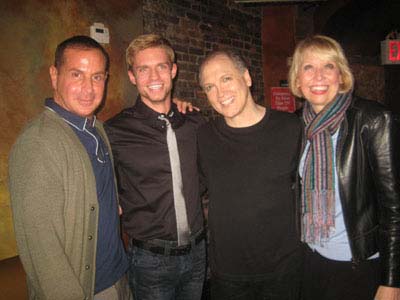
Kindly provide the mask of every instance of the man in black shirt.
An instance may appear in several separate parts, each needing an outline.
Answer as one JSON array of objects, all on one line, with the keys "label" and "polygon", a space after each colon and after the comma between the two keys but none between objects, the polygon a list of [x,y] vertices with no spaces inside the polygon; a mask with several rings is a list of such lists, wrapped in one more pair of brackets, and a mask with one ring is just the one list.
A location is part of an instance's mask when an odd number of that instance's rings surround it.
[{"label": "man in black shirt", "polygon": [[209,200],[210,255],[211,279],[211,299],[248,299],[290,300],[299,299],[299,273],[302,261],[302,248],[298,236],[295,218],[295,176],[301,131],[300,122],[296,116],[288,113],[267,110],[254,102],[250,89],[252,82],[248,69],[242,59],[236,54],[228,50],[210,53],[200,67],[200,83],[210,103],[223,117],[210,122],[201,127],[198,134],[199,154],[199,162],[208,188]]},{"label": "man in black shirt", "polygon": [[133,40],[126,51],[129,80],[136,86],[140,95],[133,107],[125,109],[106,123],[106,128],[112,147],[118,181],[120,199],[123,210],[123,224],[125,232],[129,235],[130,275],[130,283],[134,293],[135,300],[180,299],[196,300],[201,298],[202,288],[205,275],[205,248],[203,222],[203,216],[199,194],[199,182],[197,166],[197,145],[196,130],[204,121],[197,112],[190,112],[185,115],[179,113],[175,104],[171,103],[171,92],[177,69],[174,52],[168,41],[158,35],[146,34]]}]

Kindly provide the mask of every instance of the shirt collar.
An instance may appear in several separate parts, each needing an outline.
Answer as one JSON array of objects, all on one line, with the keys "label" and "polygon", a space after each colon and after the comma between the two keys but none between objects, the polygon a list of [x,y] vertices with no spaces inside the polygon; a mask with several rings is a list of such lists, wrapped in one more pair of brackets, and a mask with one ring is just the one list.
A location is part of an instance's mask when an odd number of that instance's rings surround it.
[{"label": "shirt collar", "polygon": [[79,116],[65,109],[55,102],[53,98],[49,98],[45,100],[45,107],[50,110],[55,112],[66,122],[81,131],[84,131],[84,129],[90,127],[94,127],[95,125],[96,120],[96,116],[93,116],[93,121],[88,118]]},{"label": "shirt collar", "polygon": [[166,114],[159,113],[155,111],[149,107],[143,102],[139,96],[134,107],[135,112],[137,117],[141,118],[146,119],[151,123],[150,125],[158,129],[164,128],[165,122],[159,119],[159,116],[164,116],[170,121],[172,128],[176,129],[183,125],[185,121],[185,116],[179,112],[177,108],[175,103],[171,103],[170,111]]}]

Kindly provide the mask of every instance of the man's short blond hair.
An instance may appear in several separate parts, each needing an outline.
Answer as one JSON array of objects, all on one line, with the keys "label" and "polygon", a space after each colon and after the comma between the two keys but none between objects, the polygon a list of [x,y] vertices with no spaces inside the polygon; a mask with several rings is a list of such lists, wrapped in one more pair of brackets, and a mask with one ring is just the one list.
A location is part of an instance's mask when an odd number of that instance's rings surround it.
[{"label": "man's short blond hair", "polygon": [[299,42],[295,49],[291,65],[288,76],[289,86],[290,89],[293,94],[298,97],[303,97],[301,90],[297,84],[297,80],[306,51],[311,51],[316,56],[322,59],[327,59],[335,62],[342,77],[342,82],[339,88],[339,93],[345,93],[351,90],[354,84],[354,79],[347,59],[342,48],[338,42],[328,36],[320,35],[314,35]]},{"label": "man's short blond hair", "polygon": [[166,52],[170,60],[171,65],[175,62],[175,54],[171,44],[168,40],[157,34],[144,34],[137,37],[131,42],[126,51],[126,61],[128,70],[132,70],[134,57],[138,52],[146,49],[151,48],[157,47],[165,49]]}]

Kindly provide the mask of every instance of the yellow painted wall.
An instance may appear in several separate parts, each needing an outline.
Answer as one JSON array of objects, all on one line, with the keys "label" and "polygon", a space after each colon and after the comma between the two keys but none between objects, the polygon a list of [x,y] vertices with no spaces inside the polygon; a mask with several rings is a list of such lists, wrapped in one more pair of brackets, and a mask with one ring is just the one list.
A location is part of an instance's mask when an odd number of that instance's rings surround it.
[{"label": "yellow painted wall", "polygon": [[0,4],[0,180],[0,260],[17,255],[17,251],[14,237],[8,189],[7,184],[8,154],[13,143],[26,122],[42,110],[44,99],[52,95],[48,71],[49,66],[53,63],[55,49],[58,43],[73,35],[90,35],[89,27],[95,22],[102,22],[109,28],[110,36],[110,44],[105,46],[110,55],[111,65],[107,100],[105,106],[99,115],[99,119],[106,119],[112,116],[124,107],[133,104],[137,92],[129,82],[126,73],[124,51],[131,40],[137,35],[143,32],[141,5],[140,0],[123,0],[113,1],[99,0],[95,1],[89,0],[2,0]]}]

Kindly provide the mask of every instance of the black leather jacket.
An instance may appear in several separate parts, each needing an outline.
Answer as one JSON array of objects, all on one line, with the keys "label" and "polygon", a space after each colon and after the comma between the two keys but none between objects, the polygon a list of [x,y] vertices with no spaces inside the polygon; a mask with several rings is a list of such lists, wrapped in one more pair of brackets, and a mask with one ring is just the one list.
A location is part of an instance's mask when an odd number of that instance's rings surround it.
[{"label": "black leather jacket", "polygon": [[351,105],[348,109],[344,120],[340,128],[336,156],[340,195],[345,224],[349,238],[350,246],[354,263],[364,260],[379,251],[381,262],[381,285],[400,287],[400,134],[399,119],[377,102],[365,100],[355,97]]}]

